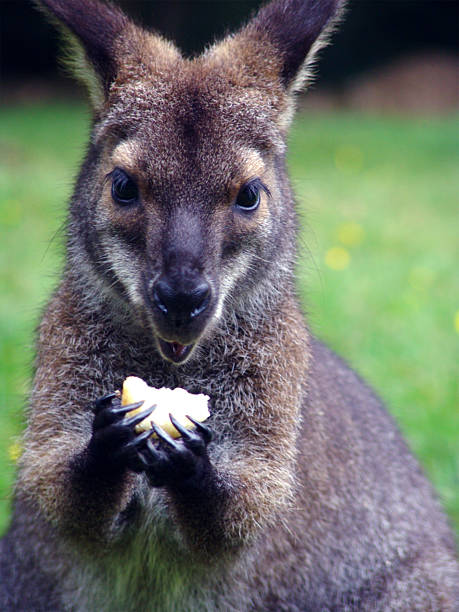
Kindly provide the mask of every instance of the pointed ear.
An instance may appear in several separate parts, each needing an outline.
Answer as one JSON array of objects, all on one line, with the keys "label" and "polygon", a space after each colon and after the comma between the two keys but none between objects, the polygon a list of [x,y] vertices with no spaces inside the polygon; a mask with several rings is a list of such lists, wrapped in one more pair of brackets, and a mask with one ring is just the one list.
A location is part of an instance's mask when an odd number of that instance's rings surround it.
[{"label": "pointed ear", "polygon": [[276,50],[279,55],[279,76],[283,85],[290,91],[297,91],[305,85],[309,77],[308,70],[313,62],[319,49],[326,45],[328,37],[336,22],[343,11],[345,0],[275,0],[262,8],[246,28],[246,33],[262,38],[267,39]]},{"label": "pointed ear", "polygon": [[209,54],[233,72],[238,74],[237,80],[246,86],[252,85],[268,89],[279,85],[287,95],[298,91],[306,85],[311,76],[309,71],[318,51],[327,43],[328,37],[344,9],[345,0],[273,0],[262,8],[248,24],[238,32],[211,48]]},{"label": "pointed ear", "polygon": [[85,84],[88,88],[91,101],[96,109],[101,106],[116,75],[117,69],[114,49],[116,40],[129,23],[128,19],[121,10],[110,4],[93,0],[35,0],[37,5],[62,32],[69,47],[66,60],[75,76]]}]

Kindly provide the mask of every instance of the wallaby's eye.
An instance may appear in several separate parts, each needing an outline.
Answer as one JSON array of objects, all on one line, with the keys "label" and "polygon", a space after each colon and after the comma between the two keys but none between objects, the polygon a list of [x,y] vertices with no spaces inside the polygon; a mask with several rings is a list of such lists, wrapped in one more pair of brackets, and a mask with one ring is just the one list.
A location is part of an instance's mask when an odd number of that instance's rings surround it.
[{"label": "wallaby's eye", "polygon": [[115,170],[110,174],[112,181],[112,186],[111,191],[114,201],[121,205],[128,205],[136,203],[139,195],[137,186],[133,179],[128,176],[126,172],[116,167]]},{"label": "wallaby's eye", "polygon": [[263,187],[260,181],[256,179],[245,184],[240,190],[236,199],[235,203],[237,207],[245,211],[253,211],[259,206],[260,200],[260,192]]}]

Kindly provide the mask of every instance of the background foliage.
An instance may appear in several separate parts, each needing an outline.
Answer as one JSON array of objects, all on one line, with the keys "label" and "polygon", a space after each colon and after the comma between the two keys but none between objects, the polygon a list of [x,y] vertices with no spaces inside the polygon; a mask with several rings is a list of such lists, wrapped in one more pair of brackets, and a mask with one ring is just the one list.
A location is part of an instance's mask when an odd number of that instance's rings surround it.
[{"label": "background foliage", "polygon": [[[458,8],[456,0],[347,0],[346,17],[333,39],[333,44],[323,55],[320,65],[320,79],[327,82],[340,82],[352,75],[373,68],[407,54],[437,52],[457,53],[458,31]],[[133,18],[175,40],[186,53],[196,53],[216,37],[239,26],[253,11],[268,0],[116,0]],[[8,79],[56,78],[56,62],[59,37],[34,6],[32,0],[2,0],[1,5],[3,19],[0,19],[0,43],[2,50],[3,76]],[[28,44],[18,45],[18,40],[25,40]]]}]

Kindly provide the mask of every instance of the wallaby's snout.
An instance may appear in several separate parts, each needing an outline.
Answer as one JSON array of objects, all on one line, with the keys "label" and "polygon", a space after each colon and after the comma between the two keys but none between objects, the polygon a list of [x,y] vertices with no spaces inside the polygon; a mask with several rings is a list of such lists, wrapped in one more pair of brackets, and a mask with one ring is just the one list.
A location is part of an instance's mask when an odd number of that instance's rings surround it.
[{"label": "wallaby's snout", "polygon": [[[162,275],[154,284],[151,291],[155,322],[159,335],[159,343],[164,355],[176,362],[182,361],[191,351],[192,346],[197,340],[203,331],[209,318],[212,293],[210,285],[200,273],[195,273],[186,266],[181,266],[178,272],[172,275]],[[164,344],[191,346],[188,352],[173,350],[171,354],[169,346],[164,351]]]},{"label": "wallaby's snout", "polygon": [[217,291],[207,269],[209,257],[204,238],[205,228],[202,220],[197,214],[191,215],[186,211],[176,211],[171,217],[166,225],[163,238],[161,265],[158,275],[149,283],[148,298],[159,347],[164,357],[176,363],[183,362],[191,353],[193,347],[202,335],[213,314]]},{"label": "wallaby's snout", "polygon": [[176,287],[167,277],[159,279],[153,288],[153,300],[155,305],[162,314],[169,318],[172,326],[179,330],[194,320],[206,310],[210,302],[210,285],[205,281],[199,282],[200,279],[189,284],[189,288]]}]

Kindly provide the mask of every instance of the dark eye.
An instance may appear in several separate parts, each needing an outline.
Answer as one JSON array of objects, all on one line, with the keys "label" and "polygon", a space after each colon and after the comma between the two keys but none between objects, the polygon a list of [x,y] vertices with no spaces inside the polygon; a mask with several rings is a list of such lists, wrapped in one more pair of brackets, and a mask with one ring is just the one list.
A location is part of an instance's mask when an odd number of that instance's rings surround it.
[{"label": "dark eye", "polygon": [[253,211],[259,206],[260,200],[260,192],[262,188],[260,181],[256,180],[248,183],[241,188],[236,199],[235,203],[237,207],[245,211]]},{"label": "dark eye", "polygon": [[121,205],[128,205],[136,203],[138,200],[138,189],[136,184],[122,169],[117,168],[111,173],[112,183],[112,187],[111,191],[114,201]]}]

